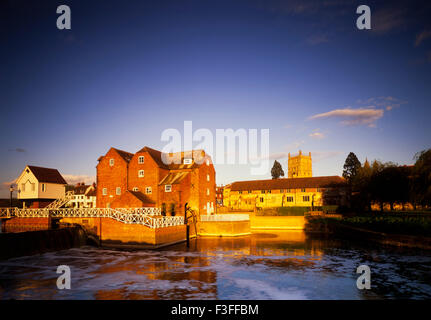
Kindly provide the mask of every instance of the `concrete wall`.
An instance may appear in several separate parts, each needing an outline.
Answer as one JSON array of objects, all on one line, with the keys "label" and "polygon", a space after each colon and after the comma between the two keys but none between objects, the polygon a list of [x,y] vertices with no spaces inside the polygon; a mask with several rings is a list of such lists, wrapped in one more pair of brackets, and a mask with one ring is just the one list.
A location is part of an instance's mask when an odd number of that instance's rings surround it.
[{"label": "concrete wall", "polygon": [[250,221],[216,221],[204,222],[200,221],[198,224],[198,234],[201,236],[224,236],[226,237],[247,235],[251,233],[250,228]]},{"label": "concrete wall", "polygon": [[251,230],[262,229],[275,229],[296,230],[303,230],[305,225],[305,220],[304,216],[258,216],[250,215],[250,220]]},{"label": "concrete wall", "polygon": [[86,229],[102,239],[102,243],[109,244],[109,243],[118,244],[132,244],[159,245],[174,242],[182,241],[186,239],[186,226],[184,225],[154,229],[138,224],[127,224],[108,218],[64,218],[61,222],[68,223],[76,223],[81,225]]}]

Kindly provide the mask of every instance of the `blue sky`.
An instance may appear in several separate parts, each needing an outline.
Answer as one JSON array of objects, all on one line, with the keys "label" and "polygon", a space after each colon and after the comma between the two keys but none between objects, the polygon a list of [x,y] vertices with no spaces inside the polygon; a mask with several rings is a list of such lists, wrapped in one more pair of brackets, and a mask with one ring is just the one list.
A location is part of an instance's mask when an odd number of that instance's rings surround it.
[{"label": "blue sky", "polygon": [[[191,120],[194,128],[223,129],[270,129],[270,158],[279,160],[287,174],[287,153],[313,152],[313,175],[340,175],[347,154],[352,151],[362,161],[366,158],[411,165],[416,152],[430,148],[431,44],[430,3],[418,1],[218,1],[176,1],[42,1],[5,1],[0,11],[0,105],[2,109],[0,121],[0,197],[8,197],[7,186],[27,164],[57,168],[71,182],[95,180],[97,159],[113,146],[133,153],[145,146],[161,149],[165,143],[161,141],[161,132],[169,127],[182,130],[184,121]],[[217,183],[224,184],[237,180],[269,178],[270,174],[250,177],[248,165],[216,165]],[[61,4],[69,5],[72,12],[72,30],[56,29],[56,7]],[[358,30],[356,9],[362,3],[371,7],[372,30]]]}]

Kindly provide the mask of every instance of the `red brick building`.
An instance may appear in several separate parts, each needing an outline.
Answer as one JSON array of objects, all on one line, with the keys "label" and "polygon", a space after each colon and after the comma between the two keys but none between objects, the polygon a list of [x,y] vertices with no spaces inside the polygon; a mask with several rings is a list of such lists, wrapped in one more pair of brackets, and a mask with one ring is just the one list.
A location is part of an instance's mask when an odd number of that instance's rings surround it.
[{"label": "red brick building", "polygon": [[[197,150],[178,153],[166,154],[148,147],[144,147],[134,154],[124,151],[112,148],[103,156],[98,159],[97,172],[97,207],[101,208],[108,207],[115,208],[160,207],[167,215],[184,214],[184,208],[185,202],[200,215],[214,212],[216,199],[215,192],[215,170],[210,157],[202,150]],[[169,164],[168,157],[175,161]]]}]

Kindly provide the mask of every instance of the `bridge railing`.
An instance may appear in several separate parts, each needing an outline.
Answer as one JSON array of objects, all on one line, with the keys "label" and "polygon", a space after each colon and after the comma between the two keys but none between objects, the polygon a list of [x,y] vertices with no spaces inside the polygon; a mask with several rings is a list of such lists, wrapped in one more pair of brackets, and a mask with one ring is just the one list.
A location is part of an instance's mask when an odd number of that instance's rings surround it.
[{"label": "bridge railing", "polygon": [[116,208],[115,210],[130,214],[130,213],[137,214],[149,215],[153,216],[157,216],[161,215],[161,210],[160,208],[152,207],[141,207],[139,208]]},{"label": "bridge railing", "polygon": [[161,208],[147,207],[142,208],[66,208],[55,209],[45,208],[40,208],[36,209],[30,208],[0,208],[0,217],[10,218],[10,217],[33,218],[107,218],[111,218],[117,221],[127,224],[141,224],[151,228],[159,228],[182,225],[184,224],[184,216],[161,216]]},{"label": "bridge railing", "polygon": [[218,214],[214,215],[201,215],[200,218],[202,222],[219,221],[246,221],[250,220],[249,214]]},{"label": "bridge railing", "polygon": [[13,216],[15,212],[15,208],[5,207],[7,208],[0,208],[0,218],[9,218]]}]

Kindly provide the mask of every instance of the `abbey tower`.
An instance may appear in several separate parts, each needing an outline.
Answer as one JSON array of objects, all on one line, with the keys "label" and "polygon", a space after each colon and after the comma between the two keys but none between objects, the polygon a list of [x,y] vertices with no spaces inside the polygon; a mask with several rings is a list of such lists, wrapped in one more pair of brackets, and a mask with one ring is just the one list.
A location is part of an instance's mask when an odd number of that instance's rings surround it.
[{"label": "abbey tower", "polygon": [[312,176],[312,163],[311,152],[309,152],[309,155],[303,155],[301,150],[300,150],[298,155],[296,156],[291,156],[289,152],[288,159],[288,178],[313,177]]}]

